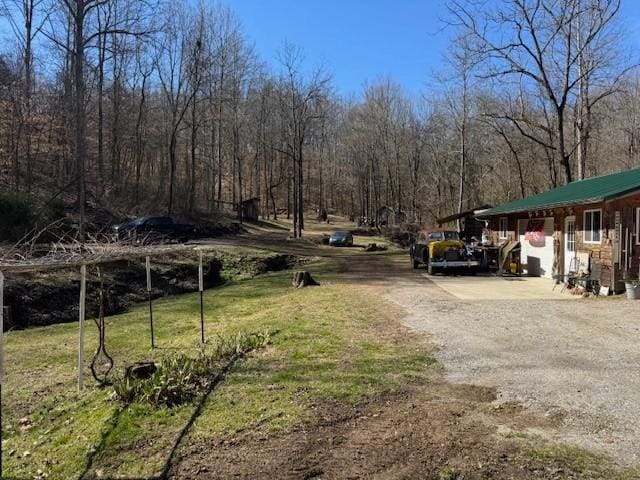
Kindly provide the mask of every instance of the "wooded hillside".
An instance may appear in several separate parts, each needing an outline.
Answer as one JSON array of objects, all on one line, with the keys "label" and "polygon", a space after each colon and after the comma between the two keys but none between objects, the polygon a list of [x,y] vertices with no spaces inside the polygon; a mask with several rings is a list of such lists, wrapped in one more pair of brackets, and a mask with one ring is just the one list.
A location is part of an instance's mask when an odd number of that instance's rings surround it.
[{"label": "wooded hillside", "polygon": [[382,205],[405,211],[409,220],[428,224],[443,215],[480,204],[511,200],[583,177],[640,166],[640,79],[635,68],[637,54],[626,48],[617,0],[505,0],[498,2],[450,1],[448,27],[456,33],[441,71],[431,77],[421,98],[410,97],[391,77],[374,81],[353,99],[337,96],[330,71],[318,67],[294,45],[283,44],[274,67],[257,56],[230,8],[209,2],[146,0],[0,0],[0,8],[10,39],[0,47],[0,185],[2,190],[34,194],[43,198],[61,197],[76,201],[81,215],[86,203],[132,213],[155,212],[212,212],[251,197],[260,197],[264,216],[288,215],[295,219],[295,233],[300,236],[304,225],[303,212],[328,210],[373,220]]}]

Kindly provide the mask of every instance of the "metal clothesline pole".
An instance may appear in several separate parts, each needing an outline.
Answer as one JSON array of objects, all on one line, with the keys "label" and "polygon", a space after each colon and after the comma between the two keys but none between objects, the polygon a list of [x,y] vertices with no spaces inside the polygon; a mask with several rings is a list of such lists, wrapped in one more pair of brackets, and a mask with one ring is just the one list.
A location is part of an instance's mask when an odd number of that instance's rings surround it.
[{"label": "metal clothesline pole", "polygon": [[150,258],[148,255],[146,258],[146,272],[147,286],[149,309],[150,332],[151,338],[151,348],[153,349],[155,348],[154,335],[153,314],[152,299],[151,291],[152,289],[151,278],[151,273]]},{"label": "metal clothesline pole", "polygon": [[2,427],[3,429],[2,420],[2,388],[4,380],[4,362],[3,347],[4,315],[4,275],[0,270],[0,478],[2,478]]},{"label": "metal clothesline pole", "polygon": [[[86,315],[86,287],[87,265],[99,265],[103,263],[110,263],[120,260],[130,260],[134,258],[140,258],[142,252],[115,252],[115,255],[102,257],[96,255],[79,259],[60,259],[56,261],[29,264],[9,263],[0,265],[5,271],[24,272],[42,271],[73,267],[80,265],[79,327],[79,338],[77,383],[79,392],[84,389],[84,330]],[[0,270],[0,479],[2,477],[2,391],[4,384],[4,357],[3,353],[4,329],[4,287],[5,279],[4,274]],[[165,249],[152,252],[146,252],[147,288],[149,299],[149,310],[152,348],[155,348],[151,291],[150,256],[158,254],[165,254],[169,251],[185,251],[185,247],[177,249]],[[201,342],[205,344],[204,319],[204,303],[203,252],[199,248],[199,264],[198,269],[199,279]]]},{"label": "metal clothesline pole", "polygon": [[78,390],[82,390],[84,386],[83,370],[84,362],[84,328],[85,314],[86,292],[86,266],[84,263],[81,267],[80,301],[79,299],[79,340],[78,363]]},{"label": "metal clothesline pole", "polygon": [[[77,382],[79,391],[84,388],[84,378],[83,374],[84,360],[84,325],[86,317],[86,279],[87,265],[99,265],[105,263],[111,263],[122,260],[131,260],[145,256],[147,265],[147,286],[149,301],[150,324],[152,348],[155,348],[155,339],[153,323],[153,313],[151,293],[150,257],[154,255],[164,255],[170,252],[178,252],[190,249],[182,247],[180,248],[156,249],[143,252],[131,252],[114,249],[111,255],[107,251],[79,258],[54,258],[31,262],[5,262],[0,264],[3,271],[20,272],[29,272],[53,270],[80,266],[80,270],[79,329],[78,344],[79,342]],[[201,341],[205,343],[204,320],[203,251],[199,249],[199,283],[201,319]],[[2,356],[2,334],[0,331],[0,371],[3,367]],[[2,382],[0,377],[0,395],[1,397]],[[4,313],[0,307],[0,315]],[[0,316],[0,321],[4,319]]]},{"label": "metal clothesline pole", "polygon": [[198,269],[199,277],[200,306],[201,332],[201,341],[204,345],[205,342],[204,325],[204,311],[203,292],[204,288],[203,287],[203,255],[202,250],[199,250],[199,265]]}]

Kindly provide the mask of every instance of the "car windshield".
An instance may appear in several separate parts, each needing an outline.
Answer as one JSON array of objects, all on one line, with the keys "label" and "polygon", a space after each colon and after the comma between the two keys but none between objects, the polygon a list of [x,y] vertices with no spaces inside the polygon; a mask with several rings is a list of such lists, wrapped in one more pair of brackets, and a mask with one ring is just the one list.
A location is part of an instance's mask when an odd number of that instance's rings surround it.
[{"label": "car windshield", "polygon": [[333,235],[334,238],[345,238],[348,236],[348,232],[338,231],[339,232],[334,232]]},{"label": "car windshield", "polygon": [[459,233],[456,231],[445,231],[444,234],[445,239],[448,240],[459,240]]}]

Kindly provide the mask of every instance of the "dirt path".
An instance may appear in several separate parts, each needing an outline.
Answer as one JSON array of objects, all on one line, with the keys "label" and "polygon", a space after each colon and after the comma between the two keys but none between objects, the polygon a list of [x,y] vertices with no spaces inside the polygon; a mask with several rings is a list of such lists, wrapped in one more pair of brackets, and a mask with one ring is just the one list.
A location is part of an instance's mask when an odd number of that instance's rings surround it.
[{"label": "dirt path", "polygon": [[489,402],[495,398],[492,390],[478,387],[433,382],[415,386],[399,395],[372,399],[352,409],[325,405],[319,422],[284,435],[270,435],[264,432],[254,432],[223,439],[214,444],[194,446],[183,453],[186,458],[180,465],[175,478],[207,478],[350,479],[365,478],[394,479],[399,478],[422,479],[463,478],[454,476],[458,472],[465,472],[464,479],[583,478],[578,474],[556,475],[564,470],[562,464],[549,466],[524,454],[515,442],[499,439],[490,423],[496,420],[513,422],[515,417],[512,412],[493,413],[489,422],[483,419],[490,416]]},{"label": "dirt path", "polygon": [[308,238],[296,239],[289,238],[289,231],[282,229],[268,228],[258,232],[251,232],[235,235],[224,236],[208,239],[204,239],[196,240],[189,243],[194,244],[208,246],[213,248],[236,247],[256,248],[268,250],[276,252],[302,256],[331,256],[334,252],[318,245]]},{"label": "dirt path", "polygon": [[[172,478],[220,478],[345,479],[366,478],[389,479],[403,478],[438,479],[559,479],[608,478],[603,472],[586,461],[576,465],[571,455],[531,454],[547,442],[529,434],[561,431],[566,414],[554,411],[543,416],[513,402],[496,401],[504,386],[499,382],[483,382],[484,376],[474,377],[474,366],[464,380],[455,374],[460,371],[458,356],[446,353],[452,345],[462,356],[464,346],[451,341],[452,335],[442,335],[459,316],[458,309],[465,305],[410,269],[405,259],[392,256],[364,255],[357,258],[339,258],[339,281],[361,286],[363,295],[384,295],[403,320],[391,325],[381,325],[379,333],[413,348],[422,344],[428,349],[433,339],[442,347],[438,355],[449,375],[442,371],[432,372],[395,396],[372,398],[355,407],[331,404],[316,406],[318,420],[286,434],[273,435],[259,429],[220,439],[212,444],[192,444],[185,450]],[[470,351],[464,364],[474,365],[472,357],[478,352]],[[488,385],[475,387],[476,380]],[[411,333],[407,326],[420,334]],[[441,327],[430,330],[437,323]]]},{"label": "dirt path", "polygon": [[254,226],[251,231],[241,234],[224,236],[207,239],[200,239],[189,243],[203,245],[215,248],[236,247],[255,248],[305,257],[351,258],[355,255],[359,255],[368,242],[368,237],[356,237],[356,242],[353,247],[345,248],[337,248],[320,245],[316,240],[321,235],[327,235],[336,230],[347,230],[351,228],[351,224],[334,224],[330,225],[313,223],[303,238],[290,238],[290,232],[285,228],[276,228],[272,225],[258,228]]}]

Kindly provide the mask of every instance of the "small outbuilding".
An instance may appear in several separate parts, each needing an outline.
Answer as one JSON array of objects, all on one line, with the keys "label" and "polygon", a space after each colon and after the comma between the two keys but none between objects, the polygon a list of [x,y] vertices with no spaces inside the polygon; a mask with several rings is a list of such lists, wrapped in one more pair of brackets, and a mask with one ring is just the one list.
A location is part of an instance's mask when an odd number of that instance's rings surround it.
[{"label": "small outbuilding", "polygon": [[259,218],[260,208],[260,198],[256,197],[241,201],[240,209],[241,221],[257,222]]},{"label": "small outbuilding", "polygon": [[379,226],[393,226],[402,224],[407,222],[407,215],[403,210],[386,206],[384,206],[377,210],[377,217]]},{"label": "small outbuilding", "polygon": [[589,272],[597,265],[596,271],[600,271],[600,285],[612,287],[616,291],[624,290],[622,280],[628,276],[637,275],[640,264],[640,168],[576,181],[542,193],[497,206],[481,213],[479,218],[488,220],[492,239],[495,245],[518,240],[521,246],[521,267],[527,275],[553,278],[576,272]]}]

